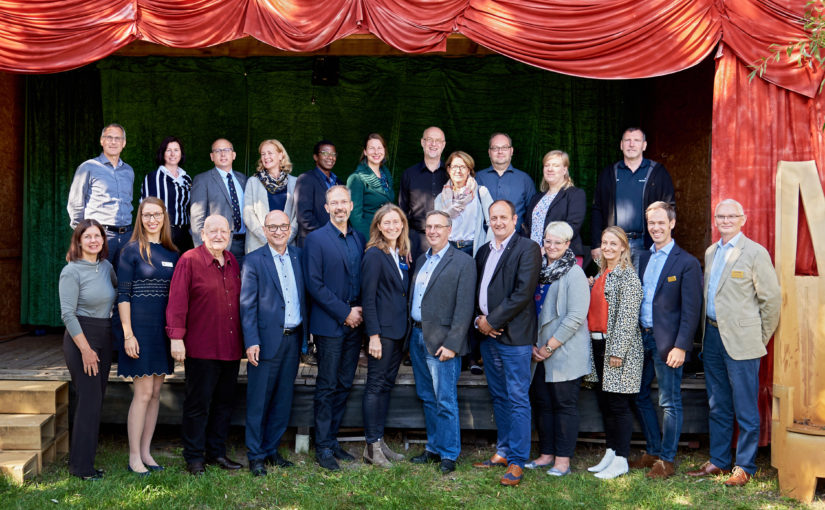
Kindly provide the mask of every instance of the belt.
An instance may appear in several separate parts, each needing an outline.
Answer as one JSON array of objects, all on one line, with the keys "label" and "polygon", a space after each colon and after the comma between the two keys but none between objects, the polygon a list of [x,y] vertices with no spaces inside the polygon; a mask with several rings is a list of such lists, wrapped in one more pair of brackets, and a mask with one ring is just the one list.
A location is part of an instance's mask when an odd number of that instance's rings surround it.
[{"label": "belt", "polygon": [[652,333],[652,327],[648,328],[641,325],[640,324],[640,328],[641,332],[646,334],[648,333]]},{"label": "belt", "polygon": [[284,337],[293,335],[297,334],[301,326],[299,325],[292,328],[284,328],[282,336]]},{"label": "belt", "polygon": [[101,225],[107,232],[111,232],[119,234],[123,234],[132,231],[133,228],[132,225],[121,226]]},{"label": "belt", "polygon": [[706,320],[708,324],[718,329],[718,322],[708,317],[706,317]]},{"label": "belt", "polygon": [[450,241],[456,248],[461,249],[467,247],[472,247],[474,242],[473,240],[460,240],[456,241]]},{"label": "belt", "polygon": [[591,332],[590,335],[592,340],[604,340],[606,337],[605,333],[599,332]]},{"label": "belt", "polygon": [[635,232],[626,232],[626,235],[628,239],[637,239],[642,238],[644,234],[643,233]]},{"label": "belt", "polygon": [[233,234],[233,241],[236,240],[245,240],[245,233],[240,233],[242,234]]},{"label": "belt", "polygon": [[422,327],[422,323],[411,319],[412,327],[414,328],[423,329]]}]

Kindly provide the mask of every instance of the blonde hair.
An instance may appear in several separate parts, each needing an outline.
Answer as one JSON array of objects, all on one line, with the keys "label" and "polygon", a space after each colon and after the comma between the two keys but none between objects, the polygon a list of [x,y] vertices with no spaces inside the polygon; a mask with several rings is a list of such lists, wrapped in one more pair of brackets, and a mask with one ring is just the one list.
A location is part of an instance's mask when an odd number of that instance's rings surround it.
[{"label": "blonde hair", "polygon": [[[267,144],[271,144],[275,146],[277,151],[283,155],[280,164],[280,170],[290,175],[293,165],[289,156],[282,143],[275,139],[268,139],[259,143],[258,152],[260,154],[264,145]],[[259,157],[256,167],[256,171],[260,172],[264,169],[262,157]]]},{"label": "blonde hair", "polygon": [[[559,150],[553,150],[544,155],[542,162],[542,166],[546,165],[549,159],[553,157],[559,157],[566,170],[565,175],[564,182],[562,185],[561,189],[566,189],[574,186],[573,180],[570,176],[569,171],[570,161],[569,156],[566,152]],[[549,185],[543,177],[540,186],[540,192],[546,192],[549,190]]]},{"label": "blonde hair", "polygon": [[370,237],[365,249],[372,247],[376,247],[385,253],[389,253],[389,245],[379,227],[383,217],[392,212],[396,212],[400,217],[402,224],[402,230],[400,235],[396,242],[396,246],[400,256],[406,256],[410,251],[409,227],[407,218],[402,209],[396,205],[391,203],[387,203],[378,209],[374,216],[370,226]]},{"label": "blonde hair", "polygon": [[[633,265],[628,238],[625,232],[621,227],[615,226],[609,226],[602,231],[602,238],[609,233],[617,237],[624,249],[616,266],[624,268],[633,267]],[[599,272],[602,273],[607,269],[607,262],[603,254],[599,260]]]}]

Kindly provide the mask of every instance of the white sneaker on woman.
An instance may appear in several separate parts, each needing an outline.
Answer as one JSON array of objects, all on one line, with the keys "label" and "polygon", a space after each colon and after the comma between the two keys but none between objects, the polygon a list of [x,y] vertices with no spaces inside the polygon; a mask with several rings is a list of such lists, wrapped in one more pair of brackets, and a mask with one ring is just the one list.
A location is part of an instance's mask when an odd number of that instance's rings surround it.
[{"label": "white sneaker on woman", "polygon": [[626,457],[616,455],[608,467],[601,471],[595,474],[596,477],[602,479],[612,479],[627,473],[628,471],[628,462]]},{"label": "white sneaker on woman", "polygon": [[598,464],[594,466],[587,468],[589,472],[597,473],[607,468],[615,457],[615,452],[612,448],[607,448],[606,452]]}]

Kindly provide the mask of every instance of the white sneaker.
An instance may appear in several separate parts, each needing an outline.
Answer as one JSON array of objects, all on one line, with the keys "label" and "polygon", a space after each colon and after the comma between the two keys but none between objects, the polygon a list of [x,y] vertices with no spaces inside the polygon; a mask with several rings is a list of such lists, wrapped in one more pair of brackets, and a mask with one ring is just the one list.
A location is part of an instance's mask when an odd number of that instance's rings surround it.
[{"label": "white sneaker", "polygon": [[596,477],[602,479],[611,479],[622,475],[628,473],[628,465],[627,458],[620,456],[615,456],[615,457],[608,467],[601,471],[595,474]]},{"label": "white sneaker", "polygon": [[608,447],[603,457],[597,465],[587,468],[589,472],[597,473],[607,468],[611,463],[615,457],[615,451]]}]

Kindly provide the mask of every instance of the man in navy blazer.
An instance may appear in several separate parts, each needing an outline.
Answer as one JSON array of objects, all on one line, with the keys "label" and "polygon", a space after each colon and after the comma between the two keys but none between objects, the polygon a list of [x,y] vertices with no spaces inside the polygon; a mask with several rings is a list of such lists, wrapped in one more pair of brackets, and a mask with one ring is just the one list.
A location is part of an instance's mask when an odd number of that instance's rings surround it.
[{"label": "man in navy blazer", "polygon": [[336,185],[327,190],[325,208],[329,215],[328,223],[306,236],[304,250],[306,287],[312,299],[309,328],[318,349],[318,370],[315,389],[314,410],[316,459],[322,467],[332,470],[340,469],[336,459],[349,461],[355,459],[339,445],[336,439],[356,371],[362,339],[362,309],[360,300],[361,264],[365,243],[363,237],[347,223],[353,208],[349,190],[344,185]]},{"label": "man in navy blazer", "polygon": [[240,308],[248,365],[246,436],[250,472],[256,476],[266,475],[265,464],[288,468],[293,465],[277,452],[280,440],[288,425],[292,405],[294,381],[297,374],[301,344],[304,334],[303,319],[306,315],[305,291],[300,248],[286,246],[291,234],[289,217],[281,210],[272,210],[265,218],[264,229],[268,244],[249,253],[243,266],[240,300]]},{"label": "man in navy blazer", "polygon": [[[641,253],[639,271],[644,293],[640,315],[640,319],[645,353],[641,388],[636,400],[636,410],[646,437],[646,453],[629,463],[631,468],[651,468],[646,474],[647,478],[666,479],[675,473],[674,465],[682,424],[681,384],[683,365],[688,354],[693,348],[694,337],[700,322],[702,306],[702,273],[697,259],[677,246],[671,234],[676,222],[675,208],[667,202],[657,201],[649,205],[645,213],[648,232],[653,240],[651,248]],[[651,387],[654,375],[658,381],[659,403],[663,410],[663,427],[660,433],[658,418],[650,397]]]},{"label": "man in navy blazer", "polygon": [[303,247],[306,236],[311,232],[325,225],[329,220],[329,216],[325,209],[326,199],[326,191],[333,186],[343,183],[332,171],[337,159],[337,152],[334,144],[326,139],[315,144],[313,151],[313,158],[317,164],[313,170],[301,174],[296,181],[295,192],[296,210],[298,226],[298,232],[295,239],[295,245]]}]

